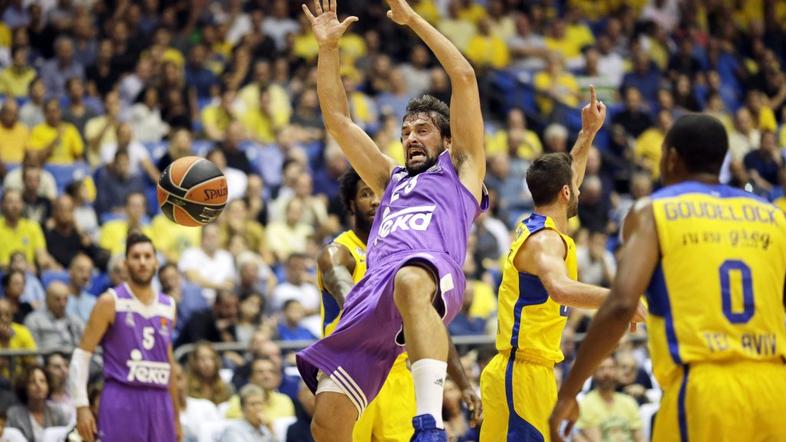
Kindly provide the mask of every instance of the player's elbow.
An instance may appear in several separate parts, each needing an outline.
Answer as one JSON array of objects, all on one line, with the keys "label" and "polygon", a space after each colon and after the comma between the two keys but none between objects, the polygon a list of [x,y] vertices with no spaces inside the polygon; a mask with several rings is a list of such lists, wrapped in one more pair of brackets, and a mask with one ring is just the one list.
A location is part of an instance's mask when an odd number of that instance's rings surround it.
[{"label": "player's elbow", "polygon": [[568,299],[570,298],[569,293],[568,285],[562,283],[561,281],[549,278],[550,279],[543,279],[542,282],[547,292],[553,301],[560,304],[569,304]]},{"label": "player's elbow", "polygon": [[639,304],[638,300],[634,298],[630,299],[626,297],[610,296],[607,301],[608,305],[608,309],[612,316],[616,318],[623,318],[626,320],[630,320],[635,314]]},{"label": "player's elbow", "polygon": [[451,81],[455,87],[459,87],[463,85],[469,85],[476,84],[477,80],[475,71],[473,67],[467,61],[466,63],[454,70],[451,74]]}]

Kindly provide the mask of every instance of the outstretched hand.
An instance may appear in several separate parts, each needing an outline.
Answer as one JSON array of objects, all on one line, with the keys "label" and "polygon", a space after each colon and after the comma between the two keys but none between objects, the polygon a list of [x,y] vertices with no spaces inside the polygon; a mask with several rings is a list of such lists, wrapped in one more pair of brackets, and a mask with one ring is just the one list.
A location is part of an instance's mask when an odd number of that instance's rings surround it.
[{"label": "outstretched hand", "polygon": [[390,9],[387,13],[387,17],[389,18],[399,25],[408,25],[417,14],[405,0],[387,0]]},{"label": "outstretched hand", "polygon": [[346,18],[340,22],[337,17],[336,6],[337,0],[314,0],[313,3],[316,17],[311,11],[306,4],[302,4],[302,8],[306,16],[312,27],[316,39],[320,47],[325,46],[337,46],[341,37],[347,30],[350,25],[359,20],[354,15]]},{"label": "outstretched hand", "polygon": [[590,86],[590,102],[582,108],[581,118],[582,120],[582,129],[591,133],[597,133],[603,126],[606,116],[606,106],[602,101],[598,101],[594,86]]}]

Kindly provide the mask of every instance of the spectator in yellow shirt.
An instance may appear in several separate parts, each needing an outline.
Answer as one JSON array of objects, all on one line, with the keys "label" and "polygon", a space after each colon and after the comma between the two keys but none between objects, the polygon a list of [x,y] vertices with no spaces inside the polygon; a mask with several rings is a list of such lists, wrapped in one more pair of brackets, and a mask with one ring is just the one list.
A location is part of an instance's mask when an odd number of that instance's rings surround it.
[{"label": "spectator in yellow shirt", "polygon": [[20,251],[24,253],[27,262],[36,262],[39,268],[54,268],[58,267],[47,251],[45,237],[39,224],[35,222],[22,217],[23,207],[22,193],[15,189],[6,189],[3,194],[0,209],[2,216],[0,222],[0,267],[6,267],[9,263],[10,257],[15,252]]},{"label": "spectator in yellow shirt", "polygon": [[460,16],[461,8],[459,0],[455,0],[448,4],[448,17],[443,18],[438,25],[439,31],[455,44],[457,48],[463,51],[467,49],[470,40],[476,32],[474,24],[472,21]]},{"label": "spectator in yellow shirt", "polygon": [[572,36],[567,33],[568,28],[564,19],[560,18],[555,18],[550,24],[548,28],[549,32],[545,39],[545,43],[547,48],[560,54],[569,62],[580,59],[582,46],[585,42],[579,40],[575,41],[571,39]]},{"label": "spectator in yellow shirt", "polygon": [[36,78],[36,70],[28,64],[28,48],[24,46],[15,46],[12,50],[12,64],[0,72],[0,95],[15,97],[23,97],[27,96],[29,84]]},{"label": "spectator in yellow shirt", "polygon": [[127,194],[124,209],[125,215],[125,219],[117,219],[106,222],[101,228],[99,235],[99,246],[104,249],[109,250],[111,254],[124,253],[126,238],[129,232],[133,230],[139,231],[152,238],[152,231],[149,225],[143,224],[145,220],[146,204],[146,198],[144,194],[139,192]]},{"label": "spectator in yellow shirt", "polygon": [[34,127],[29,139],[28,148],[30,150],[43,152],[43,156],[49,164],[69,165],[82,158],[84,151],[84,143],[78,131],[74,125],[62,121],[60,104],[58,100],[53,98],[46,101],[44,109],[45,117],[45,122]]},{"label": "spectator in yellow shirt", "polygon": [[273,127],[280,128],[286,125],[289,121],[292,113],[292,109],[289,95],[283,87],[278,84],[272,82],[272,74],[270,62],[265,60],[259,60],[254,65],[253,82],[243,87],[238,94],[238,106],[237,111],[241,116],[247,112],[259,109],[262,93],[266,91],[269,95],[269,105],[271,122]]},{"label": "spectator in yellow shirt", "polygon": [[29,136],[29,130],[25,125],[18,121],[18,105],[14,99],[9,99],[5,101],[0,109],[0,162],[16,164],[22,162]]},{"label": "spectator in yellow shirt", "polygon": [[489,19],[484,17],[477,23],[477,34],[470,39],[466,50],[466,54],[469,59],[476,68],[491,68],[500,69],[506,67],[510,61],[510,55],[505,41],[499,36],[492,33]]},{"label": "spectator in yellow shirt", "polygon": [[[13,311],[11,303],[6,299],[0,299],[0,349],[5,350],[36,350],[37,346],[30,330],[25,326],[19,323],[13,322]],[[35,362],[35,357],[31,356],[21,358],[22,364],[17,363],[14,367],[14,371],[11,373],[11,367],[10,360],[6,358],[0,358],[0,377],[10,379],[24,371],[26,367],[32,366]]]},{"label": "spectator in yellow shirt", "polygon": [[[520,109],[514,107],[508,114],[506,124],[506,128],[486,137],[486,150],[488,155],[498,154],[513,149],[509,154],[525,160],[533,160],[543,152],[542,144],[537,134],[533,131],[528,129],[525,113]],[[509,140],[514,138],[522,141],[515,147],[509,145]]]},{"label": "spectator in yellow shirt", "polygon": [[237,120],[233,108],[236,96],[236,92],[231,86],[223,85],[219,102],[208,105],[203,109],[201,117],[204,131],[206,136],[210,139],[216,141],[223,141],[227,129],[230,123]]},{"label": "spectator in yellow shirt", "polygon": [[661,110],[657,116],[657,126],[644,131],[636,140],[634,147],[634,155],[636,163],[645,170],[649,171],[654,179],[659,178],[660,170],[659,170],[662,151],[662,146],[665,136],[673,121],[673,117],[669,111]]},{"label": "spectator in yellow shirt", "polygon": [[578,94],[579,90],[578,84],[574,76],[568,72],[564,70],[564,62],[562,57],[559,53],[553,52],[548,55],[546,69],[536,74],[534,78],[534,87],[541,94],[536,100],[539,108],[544,115],[550,115],[554,108],[554,102],[551,100],[556,100],[568,106],[574,107],[578,106],[579,102]]},{"label": "spectator in yellow shirt", "polygon": [[100,152],[103,145],[117,144],[117,130],[120,124],[120,114],[121,108],[119,92],[113,90],[107,93],[104,99],[105,115],[99,115],[88,120],[85,126],[85,135],[88,145],[87,159],[91,166],[96,167],[102,164]]}]

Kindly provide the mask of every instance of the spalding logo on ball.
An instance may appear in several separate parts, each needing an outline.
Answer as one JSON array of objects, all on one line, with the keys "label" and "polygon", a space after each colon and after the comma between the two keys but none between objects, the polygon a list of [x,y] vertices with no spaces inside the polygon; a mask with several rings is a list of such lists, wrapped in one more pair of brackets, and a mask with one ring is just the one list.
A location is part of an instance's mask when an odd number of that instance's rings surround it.
[{"label": "spalding logo on ball", "polygon": [[157,186],[157,197],[159,205],[166,217],[179,225],[193,227],[204,225],[214,221],[225,207],[228,195],[228,190],[226,178],[217,166],[209,160],[194,156],[188,156],[176,160],[167,167],[162,173]]}]

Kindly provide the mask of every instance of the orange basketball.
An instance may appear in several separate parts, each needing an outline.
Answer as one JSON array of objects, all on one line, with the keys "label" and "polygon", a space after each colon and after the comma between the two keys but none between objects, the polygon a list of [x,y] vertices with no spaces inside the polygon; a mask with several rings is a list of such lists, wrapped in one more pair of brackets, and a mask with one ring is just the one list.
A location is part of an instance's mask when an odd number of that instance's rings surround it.
[{"label": "orange basketball", "polygon": [[204,158],[193,156],[189,156],[175,160],[162,173],[157,186],[157,199],[163,213],[171,220],[179,225],[193,227],[207,224],[216,219],[226,205],[228,194],[228,189],[226,177],[215,164]]}]

